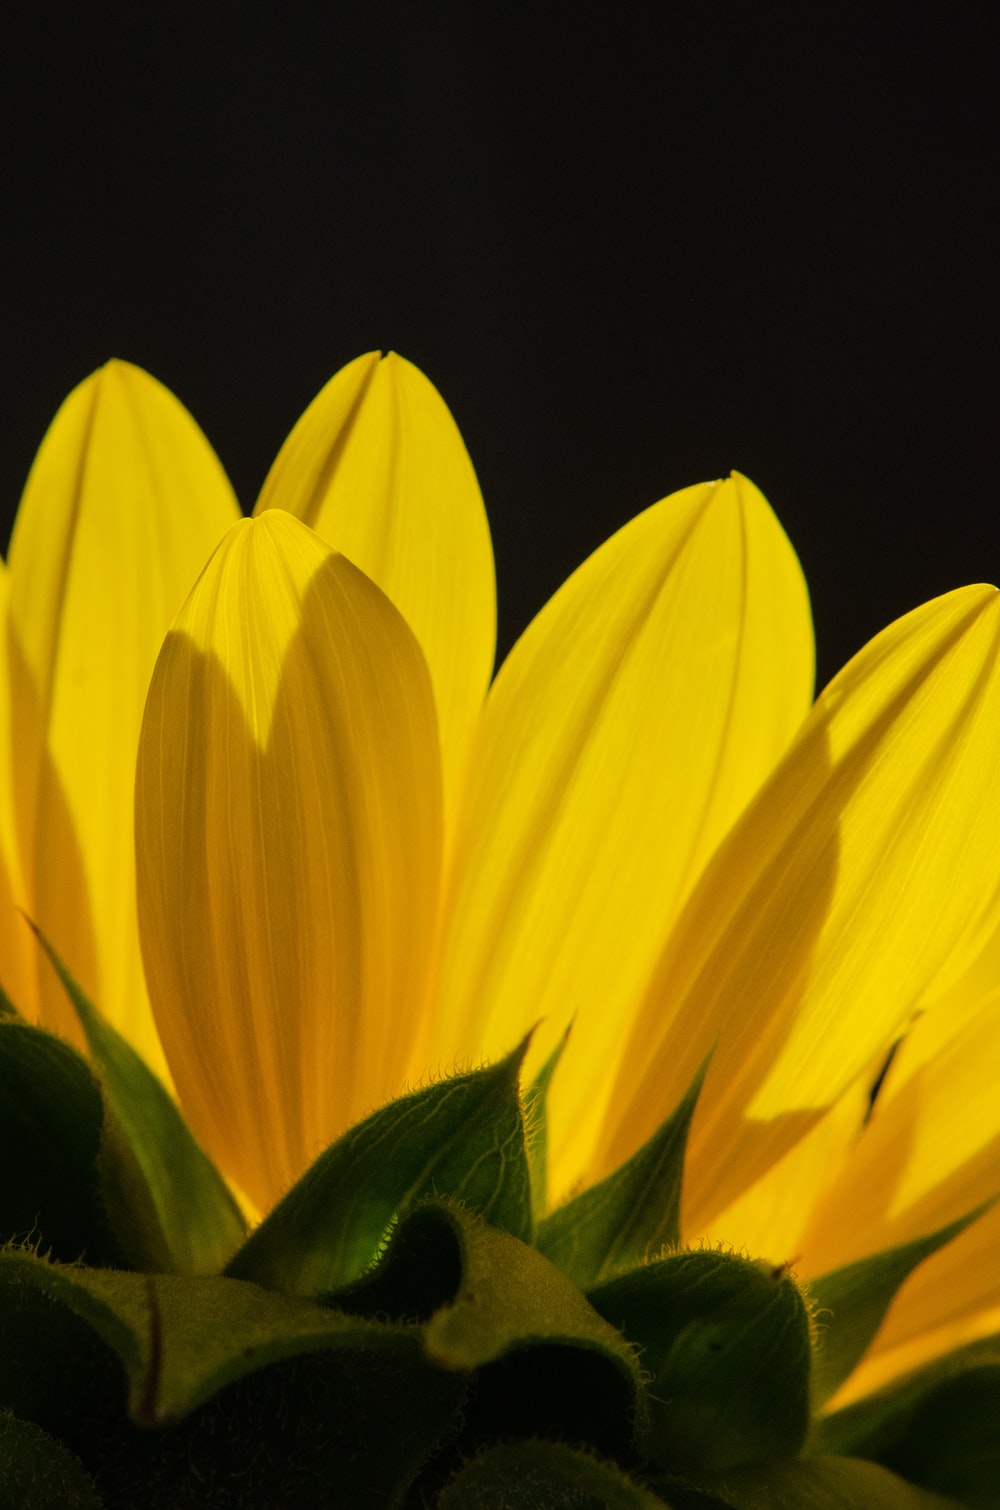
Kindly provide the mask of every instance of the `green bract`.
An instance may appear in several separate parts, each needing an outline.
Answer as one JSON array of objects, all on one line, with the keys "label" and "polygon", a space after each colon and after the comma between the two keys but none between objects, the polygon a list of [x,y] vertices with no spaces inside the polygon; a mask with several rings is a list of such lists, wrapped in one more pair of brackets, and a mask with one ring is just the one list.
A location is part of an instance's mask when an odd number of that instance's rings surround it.
[{"label": "green bract", "polygon": [[680,1250],[676,1236],[686,1134],[701,1076],[661,1131],[617,1174],[541,1221],[537,1248],[533,1212],[543,1210],[545,1082],[520,1094],[521,1049],[496,1065],[444,1080],[382,1108],[333,1144],[231,1258],[240,1230],[226,1189],[169,1104],[136,1085],[133,1058],[67,979],[90,1042],[98,1078],[68,1045],[6,1011],[0,1017],[0,1128],[4,1141],[0,1268],[0,1506],[106,1510],[337,1505],[356,1510],[714,1510],[906,1510],[995,1505],[1000,1466],[988,1421],[1000,1405],[997,1350],[980,1346],[812,1428],[809,1409],[846,1375],[906,1274],[962,1225],[819,1282],[808,1302],[787,1269],[718,1250]]}]

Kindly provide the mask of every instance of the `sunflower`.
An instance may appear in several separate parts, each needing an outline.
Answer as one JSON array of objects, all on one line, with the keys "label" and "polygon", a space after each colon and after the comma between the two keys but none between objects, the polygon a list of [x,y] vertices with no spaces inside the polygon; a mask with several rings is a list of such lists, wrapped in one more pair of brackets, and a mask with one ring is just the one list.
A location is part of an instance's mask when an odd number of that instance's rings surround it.
[{"label": "sunflower", "polygon": [[[496,606],[490,533],[472,466],[444,402],[415,367],[374,353],[349,364],[313,401],[278,454],[250,520],[242,518],[219,461],[180,403],[140,369],[113,361],[73,391],[42,442],[15,525],[3,587],[8,649],[0,810],[0,978],[13,1006],[4,1033],[34,1022],[89,1053],[107,1105],[94,1161],[99,1183],[114,1118],[142,1143],[117,1096],[114,1063],[183,1118],[220,1174],[210,1242],[131,1244],[121,1180],[97,1202],[113,1228],[102,1273],[165,1270],[164,1283],[262,1284],[328,1316],[354,1315],[367,1284],[372,1328],[395,1314],[386,1296],[421,1244],[457,1241],[470,1275],[483,1229],[531,1246],[594,1318],[579,1352],[616,1354],[605,1325],[643,1349],[628,1441],[507,1421],[470,1439],[437,1421],[401,1488],[352,1505],[572,1504],[770,1507],[995,1505],[1000,1444],[990,1424],[1000,1325],[1000,1101],[1000,600],[989,586],[952,591],[889,625],[812,702],[813,644],[807,590],[794,552],[761,493],[743,476],[686,488],[645,510],[594,552],[539,613],[492,680]],[[328,1209],[368,1128],[389,1166],[421,1143],[422,1108],[455,1105],[514,1055],[516,1147],[498,1109],[477,1158],[530,1169],[530,1221],[437,1171],[417,1199],[386,1195],[373,1246],[330,1260]],[[462,1285],[424,1307],[424,1358],[472,1378],[483,1357],[444,1335]],[[12,1269],[72,1309],[73,1276],[22,1247],[7,1250]],[[671,1275],[669,1347],[644,1288]],[[709,1343],[688,1297],[702,1286],[726,1342]],[[784,1374],[813,1411],[785,1432]],[[312,1207],[308,1193],[332,1158],[340,1173]],[[956,1447],[950,1403],[960,1396],[968,1443]],[[726,1357],[725,1379],[704,1362],[709,1345]],[[765,1324],[776,1292],[792,1310]],[[148,1354],[136,1377],[156,1390]],[[784,1361],[756,1377],[767,1349]],[[419,1303],[396,1306],[412,1330]],[[27,1420],[59,1437],[44,1411]]]}]

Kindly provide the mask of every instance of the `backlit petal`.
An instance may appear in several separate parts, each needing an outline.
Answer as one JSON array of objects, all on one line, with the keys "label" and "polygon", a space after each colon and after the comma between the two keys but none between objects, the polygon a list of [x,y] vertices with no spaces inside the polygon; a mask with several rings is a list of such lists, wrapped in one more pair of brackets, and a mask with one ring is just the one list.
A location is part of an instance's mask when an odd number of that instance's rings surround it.
[{"label": "backlit petal", "polygon": [[[999,990],[981,1003],[978,1012],[960,1028],[942,1039],[939,1013],[931,1011],[918,1020],[901,1046],[871,1120],[836,1182],[830,1182],[803,1238],[806,1249],[816,1254],[811,1267],[835,1268],[864,1255],[938,1229],[1000,1193],[1000,994]],[[852,1213],[849,1224],[842,1218],[846,1208]],[[1000,1268],[997,1297],[1000,1303]]]},{"label": "backlit petal", "polygon": [[785,1153],[905,1026],[922,992],[974,926],[998,882],[1000,811],[1000,667],[1000,601],[992,588],[968,588],[919,608],[877,637],[826,689],[787,757],[706,871],[662,958],[630,1042],[614,1101],[622,1111],[604,1150],[608,1164],[616,1163],[642,1141],[668,1112],[709,1047],[719,1039],[688,1145],[686,1230],[697,1230]]},{"label": "backlit petal", "polygon": [[[13,746],[11,722],[11,694],[8,661],[0,656],[0,987],[23,1013],[34,1012],[35,995],[34,964],[35,948],[29,942],[29,930],[14,908],[24,905],[25,900],[20,877],[20,861],[16,830],[13,784]],[[0,644],[6,643],[8,631],[9,573],[0,560]]]},{"label": "backlit petal", "polygon": [[472,465],[455,423],[436,389],[413,365],[393,353],[380,360],[376,352],[355,360],[327,384],[291,431],[264,485],[254,513],[277,507],[294,514],[364,571],[391,599],[412,628],[428,660],[439,714],[446,797],[455,785],[492,671],[495,649],[495,582],[491,541],[484,507]]},{"label": "backlit petal", "polygon": [[996,1260],[1000,1247],[1000,1206],[994,1207],[958,1237],[920,1265],[899,1291],[881,1328],[858,1370],[830,1404],[837,1407],[928,1361],[975,1339],[1000,1333],[1000,1266]]},{"label": "backlit petal", "polygon": [[823,1258],[817,1269],[814,1246],[804,1253],[803,1232],[813,1208],[847,1162],[856,1143],[868,1103],[867,1081],[862,1077],[844,1093],[800,1140],[792,1145],[782,1157],[703,1228],[685,1233],[686,1242],[731,1245],[776,1263],[791,1263],[805,1279],[834,1267]]},{"label": "backlit petal", "polygon": [[[165,632],[207,557],[239,512],[222,468],[198,427],[174,397],[146,373],[126,363],[112,361],[76,388],[60,409],[39,450],[17,515],[10,550],[10,660],[16,732],[15,789],[27,908],[88,994],[154,1065],[160,1061],[141,972],[135,917],[133,846],[133,777],[140,721],[150,674]],[[49,966],[39,958],[40,1008],[47,1022],[79,1040],[79,1031]]]},{"label": "backlit petal", "polygon": [[502,1054],[534,1023],[545,1020],[533,1047],[540,1061],[572,1018],[575,1025],[552,1088],[553,1134],[573,1132],[575,1173],[581,1172],[631,1012],[673,918],[714,848],[784,750],[808,708],[812,678],[812,640],[806,592],[797,560],[764,499],[744,478],[737,477],[675,493],[629,523],[582,566],[530,626],[505,663],[490,694],[458,823],[438,1005],[436,1055]]},{"label": "backlit petal", "polygon": [[263,1211],[333,1136],[401,1087],[407,1048],[419,1020],[437,898],[441,833],[439,756],[433,698],[425,662],[414,637],[387,598],[362,573],[289,515],[273,510],[235,527],[210,562],[168,636],[154,673],[140,743],[136,806],[140,927],[153,1007],[184,1110],[206,1147]]}]

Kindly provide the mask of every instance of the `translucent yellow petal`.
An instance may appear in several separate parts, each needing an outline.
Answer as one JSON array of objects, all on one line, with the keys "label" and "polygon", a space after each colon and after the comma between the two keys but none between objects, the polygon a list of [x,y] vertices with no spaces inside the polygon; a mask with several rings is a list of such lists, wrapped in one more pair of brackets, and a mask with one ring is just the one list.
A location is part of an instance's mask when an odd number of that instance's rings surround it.
[{"label": "translucent yellow petal", "polygon": [[581,1174],[632,1010],[672,920],[717,843],[784,750],[808,708],[812,678],[812,638],[805,584],[793,552],[763,497],[746,479],[737,477],[675,493],[632,521],[582,566],[536,619],[512,652],[491,690],[457,827],[432,1059],[504,1053],[532,1023],[545,1019],[533,1048],[540,1060],[573,1018],[574,1028],[551,1093],[556,1157],[572,1132],[572,1175]]},{"label": "translucent yellow petal", "polygon": [[978,1008],[980,1002],[1000,985],[1000,888],[997,888],[970,929],[961,949],[948,957],[925,992],[919,1008],[922,1015],[934,1014],[938,1026],[936,1036],[926,1030],[931,1026],[929,1016],[918,1038],[907,1038],[905,1059],[915,1068],[913,1053],[919,1041],[924,1057],[932,1057],[937,1051],[938,1044],[951,1036]]},{"label": "translucent yellow petal", "polygon": [[890,1350],[869,1353],[836,1394],[824,1407],[824,1411],[837,1410],[946,1354],[978,1339],[1000,1335],[1000,1305],[989,1312],[981,1313],[971,1321],[943,1327]]},{"label": "translucent yellow petal", "polygon": [[1000,816],[1000,668],[1000,601],[992,588],[968,588],[930,603],[896,623],[865,648],[823,694],[785,760],[707,868],[657,968],[623,1062],[602,1157],[610,1167],[646,1138],[678,1099],[707,1049],[718,1043],[692,1130],[686,1182],[686,1230],[699,1229],[786,1153],[908,1021],[923,990],[974,926],[998,882]]},{"label": "translucent yellow petal", "polygon": [[874,1345],[874,1351],[888,1350],[946,1326],[955,1327],[973,1322],[1000,1307],[1000,1265],[996,1259],[1000,1248],[1000,1210],[999,1206],[991,1209],[964,1233],[918,1268],[900,1292]]},{"label": "translucent yellow petal", "polygon": [[994,1207],[957,1238],[919,1266],[899,1291],[863,1363],[830,1405],[839,1406],[940,1355],[973,1340],[1000,1332],[1000,1206]]},{"label": "translucent yellow petal", "polygon": [[[901,1072],[913,1073],[921,1062],[932,1058],[974,1017],[983,1010],[986,1002],[1000,987],[1000,927],[991,929],[969,964],[967,949],[960,950],[937,977],[919,1005],[920,1031],[909,1034],[893,1067],[892,1084],[898,1085]],[[974,936],[969,942],[975,948]]]},{"label": "translucent yellow petal", "polygon": [[495,582],[491,541],[485,511],[472,465],[455,423],[436,389],[418,370],[399,356],[374,353],[354,360],[326,385],[290,433],[264,485],[254,513],[277,507],[295,515],[356,564],[390,597],[412,628],[428,660],[439,714],[446,796],[455,786],[492,671],[495,649]]},{"label": "translucent yellow petal", "polygon": [[156,1017],[184,1110],[207,1147],[262,1211],[268,1207],[334,1135],[400,1088],[411,1035],[417,1032],[438,895],[441,831],[439,751],[431,685],[417,641],[386,597],[365,576],[289,515],[270,511],[236,526],[211,560],[167,638],[153,677],[140,743],[136,803],[139,914],[147,976]]},{"label": "translucent yellow petal", "polygon": [[[811,1265],[830,1269],[942,1227],[1000,1193],[1000,991],[995,991],[959,1030],[943,1038],[939,1013],[929,1012],[917,1021],[900,1049],[868,1125],[838,1178],[815,1209],[802,1242],[816,1256]],[[997,1298],[1000,1302],[1000,1265]]]},{"label": "translucent yellow petal", "polygon": [[[112,361],[73,391],[54,420],[35,459],[16,520],[10,550],[10,661],[15,729],[15,790],[27,908],[87,992],[142,1053],[157,1063],[157,1044],[143,984],[135,919],[132,808],[135,758],[143,704],[154,661],[167,628],[211,550],[239,513],[223,470],[197,425],[174,397],[144,371]],[[41,1009],[47,1021],[75,1037],[78,1031],[50,968],[39,960]]]},{"label": "translucent yellow petal", "polygon": [[[760,1178],[699,1230],[685,1233],[686,1241],[732,1246],[775,1263],[792,1263],[802,1278],[823,1273],[836,1266],[823,1260],[820,1267],[816,1267],[814,1246],[806,1250],[803,1236],[810,1214],[849,1159],[869,1102],[864,1080],[859,1080]],[[850,1226],[855,1222],[852,1206],[844,1208],[851,1211]]]},{"label": "translucent yellow petal", "polygon": [[[7,657],[0,657],[0,986],[24,1014],[36,1015],[36,995],[33,965],[35,951],[29,945],[29,930],[14,908],[24,906],[25,899],[20,874],[19,847],[17,843],[13,786],[14,777],[10,679]],[[9,578],[5,564],[0,560],[0,644],[6,643],[8,632]]]}]

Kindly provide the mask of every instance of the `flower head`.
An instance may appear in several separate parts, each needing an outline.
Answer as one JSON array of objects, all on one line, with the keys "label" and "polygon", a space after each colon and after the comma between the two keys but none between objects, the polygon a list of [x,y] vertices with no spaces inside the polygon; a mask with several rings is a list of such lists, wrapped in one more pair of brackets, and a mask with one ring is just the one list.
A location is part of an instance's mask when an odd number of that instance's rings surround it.
[{"label": "flower head", "polygon": [[[36,460],[10,549],[7,717],[16,733],[0,799],[1,885],[38,924],[106,1015],[170,1082],[200,1142],[259,1214],[268,1211],[326,1145],[374,1108],[439,1072],[504,1056],[534,1027],[527,1079],[560,1054],[548,1095],[549,1190],[558,1200],[609,1175],[657,1132],[708,1062],[686,1149],[683,1238],[732,1244],[818,1278],[956,1223],[1000,1193],[1000,1116],[992,1096],[1000,1050],[1000,601],[992,588],[966,587],[916,609],[875,638],[811,704],[813,656],[807,592],[793,551],[762,495],[742,476],[688,488],[647,509],[594,553],[536,618],[490,684],[495,626],[492,556],[481,496],[457,429],[430,383],[400,358],[362,357],[332,379],[289,435],[249,520],[242,520],[210,447],[175,400],[138,369],[112,362],[67,399]],[[1000,1218],[987,1212],[909,1279],[842,1399],[997,1326],[1000,1291],[993,1255]],[[3,986],[26,1014],[75,1033],[66,1005],[5,904],[0,909]]]}]

